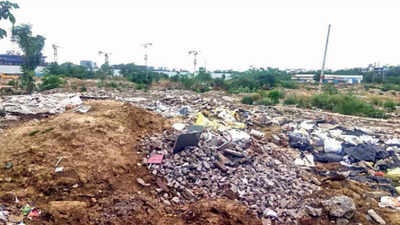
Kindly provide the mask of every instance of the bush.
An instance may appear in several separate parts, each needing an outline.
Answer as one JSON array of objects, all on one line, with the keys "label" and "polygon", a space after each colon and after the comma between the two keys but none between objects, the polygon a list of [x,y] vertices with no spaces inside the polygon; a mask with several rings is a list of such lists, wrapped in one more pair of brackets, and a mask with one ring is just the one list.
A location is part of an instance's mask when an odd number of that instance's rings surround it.
[{"label": "bush", "polygon": [[351,95],[335,94],[337,95],[322,94],[312,96],[311,101],[312,106],[323,109],[346,115],[367,116],[367,117],[382,118],[384,117],[384,111],[376,109],[370,104],[366,102]]},{"label": "bush", "polygon": [[383,104],[384,108],[385,108],[389,111],[391,112],[395,110],[396,109],[396,105],[392,100],[388,100]]},{"label": "bush", "polygon": [[263,98],[261,99],[256,101],[255,104],[258,105],[262,105],[267,106],[274,105],[273,101],[269,98]]},{"label": "bush", "polygon": [[40,90],[48,90],[62,87],[64,86],[64,82],[59,76],[55,75],[47,75],[42,78],[42,82],[39,86]]},{"label": "bush", "polygon": [[371,98],[371,104],[375,105],[376,106],[382,106],[383,104],[382,100],[376,97],[372,97],[374,98]]},{"label": "bush", "polygon": [[282,91],[278,90],[273,90],[268,93],[268,97],[271,99],[274,104],[275,104],[279,103],[279,99],[282,98],[284,98],[284,93]]},{"label": "bush", "polygon": [[265,97],[263,98],[268,97],[268,92],[264,90],[260,90],[256,93],[258,94],[262,97]]},{"label": "bush", "polygon": [[242,104],[245,104],[252,105],[254,101],[253,96],[244,96],[241,101]]},{"label": "bush", "polygon": [[283,103],[285,105],[296,105],[298,102],[296,95],[290,95],[288,96],[287,96]]},{"label": "bush", "polygon": [[281,81],[281,83],[282,87],[290,89],[296,89],[297,87],[297,83],[293,81]]},{"label": "bush", "polygon": [[80,92],[87,92],[87,88],[85,87],[81,87],[80,90]]},{"label": "bush", "polygon": [[143,90],[147,91],[149,88],[149,86],[145,84],[141,83],[137,84],[136,84],[135,88],[138,90]]},{"label": "bush", "polygon": [[106,83],[105,86],[108,87],[114,88],[118,88],[118,84],[116,82],[112,81],[113,82]]},{"label": "bush", "polygon": [[339,93],[335,86],[332,84],[325,84],[324,86],[323,84],[322,90],[324,93],[332,95],[337,94]]}]

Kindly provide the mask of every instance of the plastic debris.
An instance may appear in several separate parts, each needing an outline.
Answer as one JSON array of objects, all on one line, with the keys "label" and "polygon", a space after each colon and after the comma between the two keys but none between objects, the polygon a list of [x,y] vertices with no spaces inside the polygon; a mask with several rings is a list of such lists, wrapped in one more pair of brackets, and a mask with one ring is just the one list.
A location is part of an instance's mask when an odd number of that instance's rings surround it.
[{"label": "plastic debris", "polygon": [[55,173],[63,172],[64,171],[64,167],[56,167],[55,169]]},{"label": "plastic debris", "polygon": [[159,164],[161,163],[163,159],[163,155],[159,154],[154,154],[152,155],[151,155],[149,159],[148,158],[147,163],[152,164]]},{"label": "plastic debris", "polygon": [[73,110],[73,112],[86,113],[91,109],[91,106],[89,105],[81,105],[77,107]]},{"label": "plastic debris", "polygon": [[336,139],[328,138],[324,140],[324,151],[328,153],[340,153],[342,149],[342,147],[340,142],[335,140]]},{"label": "plastic debris", "polygon": [[304,157],[300,158],[296,158],[294,164],[297,166],[302,166],[313,167],[315,166],[314,159],[313,155],[311,154],[305,154]]},{"label": "plastic debris", "polygon": [[243,131],[237,130],[232,129],[234,130],[230,130],[227,132],[231,135],[232,141],[233,142],[241,141],[245,142],[248,142],[250,138],[250,135],[247,133]]},{"label": "plastic debris", "polygon": [[28,215],[28,218],[39,217],[41,213],[40,210],[39,210],[35,208],[31,210]]},{"label": "plastic debris", "polygon": [[185,134],[179,135],[176,141],[174,146],[173,151],[175,153],[179,152],[185,149],[185,147],[190,146],[198,146],[199,140],[199,135],[198,135],[195,133],[187,133],[189,134]]},{"label": "plastic debris", "polygon": [[399,167],[392,169],[388,170],[386,174],[385,173],[385,177],[387,177],[391,179],[396,181],[400,181],[400,167]]},{"label": "plastic debris", "polygon": [[216,129],[221,126],[217,123],[218,122],[212,121],[210,120],[205,117],[202,113],[199,113],[198,112],[197,117],[195,125],[203,126],[204,127],[208,127],[214,129]]},{"label": "plastic debris", "polygon": [[175,130],[182,131],[186,126],[186,125],[182,123],[176,123],[172,126]]},{"label": "plastic debris", "polygon": [[264,137],[264,133],[261,132],[253,129],[250,131],[250,134],[256,137],[260,138]]},{"label": "plastic debris", "polygon": [[382,196],[379,203],[379,206],[383,208],[385,207],[389,207],[393,208],[400,209],[400,197],[384,196]]},{"label": "plastic debris", "polygon": [[21,211],[24,216],[26,216],[35,208],[32,207],[28,204],[26,204],[21,210]]},{"label": "plastic debris", "polygon": [[5,169],[11,169],[13,166],[14,165],[10,162],[9,162],[5,165]]}]

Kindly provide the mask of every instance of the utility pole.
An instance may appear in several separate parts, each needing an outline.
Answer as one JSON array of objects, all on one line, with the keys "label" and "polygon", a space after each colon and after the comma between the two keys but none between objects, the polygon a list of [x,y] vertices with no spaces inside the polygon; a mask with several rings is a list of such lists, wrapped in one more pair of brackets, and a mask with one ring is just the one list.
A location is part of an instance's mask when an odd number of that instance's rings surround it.
[{"label": "utility pole", "polygon": [[193,55],[194,57],[194,62],[193,60],[194,66],[194,70],[193,74],[197,73],[196,72],[197,59],[197,55],[201,52],[196,50],[192,50],[188,52],[190,54],[188,55]]},{"label": "utility pole", "polygon": [[54,56],[53,54],[54,60],[54,62],[57,63],[58,61],[58,48],[61,47],[55,44],[52,45],[53,51]]},{"label": "utility pole", "polygon": [[148,75],[148,48],[152,46],[152,43],[146,43],[142,44],[142,47],[144,47],[145,51],[144,59],[146,68],[146,75]]},{"label": "utility pole", "polygon": [[326,41],[324,54],[322,66],[320,78],[320,87],[323,82],[324,76],[324,72],[325,68],[326,58],[328,46],[330,32],[331,26],[331,24],[329,24],[328,29],[327,37]]},{"label": "utility pole", "polygon": [[104,55],[105,59],[105,64],[109,65],[109,56],[112,54],[104,51],[99,51],[98,54],[100,55]]}]

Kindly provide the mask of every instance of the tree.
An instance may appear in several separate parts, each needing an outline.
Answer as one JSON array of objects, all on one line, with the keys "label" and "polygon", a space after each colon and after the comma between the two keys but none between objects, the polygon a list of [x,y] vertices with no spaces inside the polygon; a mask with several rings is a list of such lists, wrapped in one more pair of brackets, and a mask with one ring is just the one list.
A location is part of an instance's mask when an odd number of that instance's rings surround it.
[{"label": "tree", "polygon": [[[10,1],[0,1],[0,20],[9,20],[12,24],[13,25],[15,24],[16,20],[14,16],[11,12],[14,8],[15,9],[19,8],[18,4],[9,2]],[[7,32],[4,29],[0,28],[0,39],[2,39],[7,36]]]},{"label": "tree", "polygon": [[31,25],[24,24],[17,26],[13,29],[13,33],[19,46],[24,54],[23,58],[25,63],[22,66],[23,71],[23,75],[21,79],[22,86],[25,88],[28,93],[32,93],[35,86],[33,78],[35,71],[38,65],[39,66],[42,61],[42,54],[41,52],[44,46],[45,42],[45,38],[41,35],[33,36],[32,33],[32,29]]}]

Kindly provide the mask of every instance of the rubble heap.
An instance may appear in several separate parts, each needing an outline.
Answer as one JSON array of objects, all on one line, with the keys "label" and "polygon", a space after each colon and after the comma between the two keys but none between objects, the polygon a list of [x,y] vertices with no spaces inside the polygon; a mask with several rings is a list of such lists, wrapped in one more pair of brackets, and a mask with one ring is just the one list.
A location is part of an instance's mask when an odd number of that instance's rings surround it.
[{"label": "rubble heap", "polygon": [[[310,194],[318,188],[310,179],[311,175],[294,165],[294,159],[275,145],[271,143],[267,144],[262,141],[250,136],[245,132],[240,130],[230,130],[222,134],[206,131],[201,137],[199,146],[186,147],[183,151],[174,154],[171,148],[178,133],[172,130],[168,135],[154,136],[144,143],[142,147],[146,149],[149,156],[156,154],[164,154],[164,162],[160,164],[149,164],[148,167],[153,174],[165,179],[168,187],[177,190],[175,195],[164,194],[162,188],[158,189],[161,200],[167,203],[192,202],[203,197],[209,197],[213,198],[224,196],[238,200],[247,206],[260,216],[272,219],[278,219],[284,222],[294,222],[301,212],[303,206],[302,202],[305,196]],[[161,146],[157,150],[156,146]]]}]

